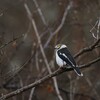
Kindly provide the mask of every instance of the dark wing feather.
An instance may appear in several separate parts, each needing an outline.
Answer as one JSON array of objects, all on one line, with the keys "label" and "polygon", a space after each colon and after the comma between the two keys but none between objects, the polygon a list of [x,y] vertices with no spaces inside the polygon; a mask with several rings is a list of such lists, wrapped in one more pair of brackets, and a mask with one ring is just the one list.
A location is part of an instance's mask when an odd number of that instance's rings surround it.
[{"label": "dark wing feather", "polygon": [[[68,65],[72,67],[76,67],[76,63],[73,57],[67,48],[63,48],[59,50],[58,49],[58,54],[61,59],[67,63],[67,65]],[[64,55],[65,55],[65,56],[64,57]]]}]

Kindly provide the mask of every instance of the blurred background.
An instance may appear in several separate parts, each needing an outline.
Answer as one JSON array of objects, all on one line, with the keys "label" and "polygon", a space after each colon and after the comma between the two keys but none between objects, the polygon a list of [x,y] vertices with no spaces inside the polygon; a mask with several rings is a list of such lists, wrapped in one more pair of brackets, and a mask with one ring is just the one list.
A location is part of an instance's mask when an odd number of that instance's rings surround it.
[{"label": "blurred background", "polygon": [[[83,48],[93,44],[95,40],[94,36],[97,32],[96,25],[98,25],[98,21],[100,16],[100,0],[0,0],[0,95],[10,93],[10,92],[36,81],[58,69],[57,63],[56,65],[55,60],[54,46],[59,43],[63,43],[67,45],[73,56],[74,55]],[[36,87],[13,97],[7,100],[100,100],[100,65],[99,67],[100,62],[94,64],[88,68],[81,69],[85,77],[78,77],[74,71],[66,72],[60,75],[53,79],[51,79]],[[97,48],[80,56],[75,59],[78,65],[85,64],[94,59],[100,56],[99,48]]]}]

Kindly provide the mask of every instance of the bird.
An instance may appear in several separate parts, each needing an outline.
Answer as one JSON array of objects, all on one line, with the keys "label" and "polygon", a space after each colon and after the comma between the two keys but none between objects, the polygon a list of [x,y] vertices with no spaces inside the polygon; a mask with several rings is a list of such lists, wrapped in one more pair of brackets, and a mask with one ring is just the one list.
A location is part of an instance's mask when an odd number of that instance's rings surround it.
[{"label": "bird", "polygon": [[74,69],[74,70],[78,76],[83,76],[83,72],[82,74],[77,66],[73,56],[71,55],[70,51],[69,51],[67,46],[64,44],[58,44],[55,46],[55,50],[56,62],[59,67],[61,67],[66,66],[67,68],[66,64],[67,65]]}]

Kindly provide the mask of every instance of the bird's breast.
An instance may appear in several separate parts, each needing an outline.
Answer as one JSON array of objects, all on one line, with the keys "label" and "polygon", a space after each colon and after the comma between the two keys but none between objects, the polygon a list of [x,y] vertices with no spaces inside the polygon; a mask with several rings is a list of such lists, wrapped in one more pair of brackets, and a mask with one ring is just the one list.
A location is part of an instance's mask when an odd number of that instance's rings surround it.
[{"label": "bird's breast", "polygon": [[62,67],[66,64],[58,55],[56,51],[56,53],[56,61],[58,65],[58,66]]}]

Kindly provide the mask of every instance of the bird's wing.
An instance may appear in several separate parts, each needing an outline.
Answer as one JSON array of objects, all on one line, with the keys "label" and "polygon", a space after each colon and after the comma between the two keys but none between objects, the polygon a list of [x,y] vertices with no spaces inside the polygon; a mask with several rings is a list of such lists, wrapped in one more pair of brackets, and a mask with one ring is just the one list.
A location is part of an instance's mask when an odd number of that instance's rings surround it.
[{"label": "bird's wing", "polygon": [[59,50],[58,49],[58,54],[61,59],[67,63],[65,64],[67,64],[72,67],[76,67],[76,63],[73,57],[67,48],[63,48]]},{"label": "bird's wing", "polygon": [[67,64],[73,68],[76,73],[80,76],[84,76],[83,75],[80,71],[78,67],[76,67],[76,63],[73,57],[70,52],[69,52],[67,48],[63,48],[59,50],[58,49],[58,54],[61,59],[67,63],[65,64]]}]

